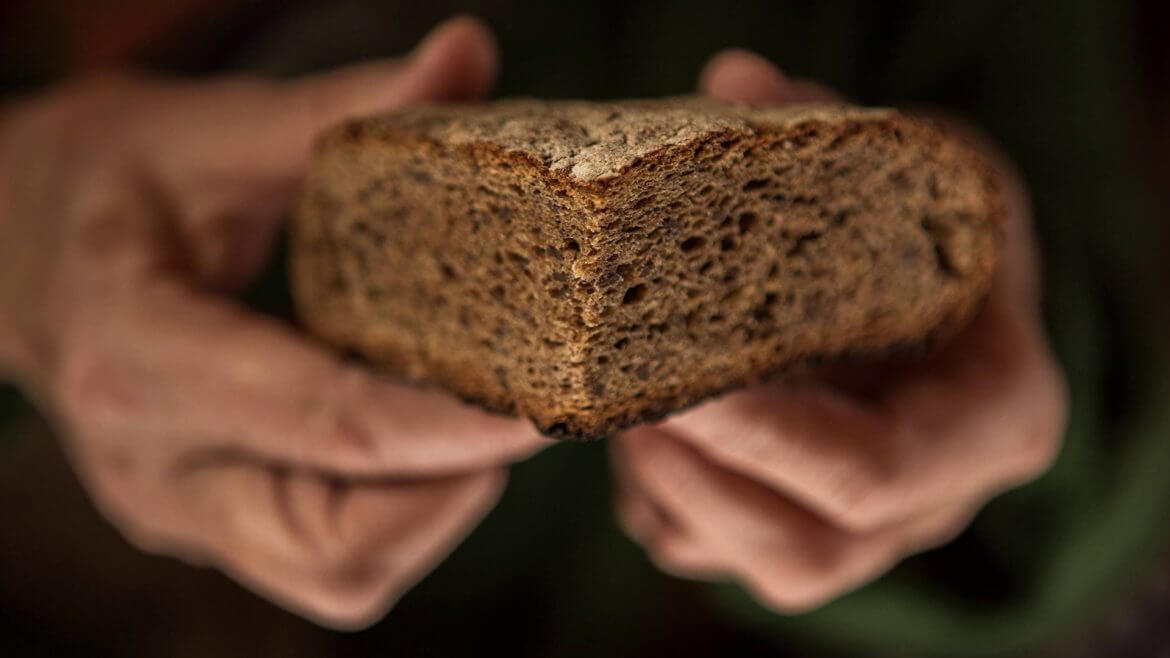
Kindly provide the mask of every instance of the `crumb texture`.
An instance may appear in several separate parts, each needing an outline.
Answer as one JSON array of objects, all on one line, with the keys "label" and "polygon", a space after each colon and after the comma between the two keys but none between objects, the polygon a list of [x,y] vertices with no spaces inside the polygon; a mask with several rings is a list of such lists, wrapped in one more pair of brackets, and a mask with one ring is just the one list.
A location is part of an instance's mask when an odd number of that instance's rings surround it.
[{"label": "crumb texture", "polygon": [[932,126],[889,111],[814,105],[766,110],[693,99],[612,103],[509,101],[483,105],[426,107],[344,125],[320,140],[294,227],[294,290],[306,324],[320,335],[417,380],[436,383],[496,411],[526,415],[552,435],[597,437],[668,413],[794,364],[847,354],[868,355],[915,344],[969,319],[986,292],[996,259],[1000,202],[988,170],[971,150]]}]

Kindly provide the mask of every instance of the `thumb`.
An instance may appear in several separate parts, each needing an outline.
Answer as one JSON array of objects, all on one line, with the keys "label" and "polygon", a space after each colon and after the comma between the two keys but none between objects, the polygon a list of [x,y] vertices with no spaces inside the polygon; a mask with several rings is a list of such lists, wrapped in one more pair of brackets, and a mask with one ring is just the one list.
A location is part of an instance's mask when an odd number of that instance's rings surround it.
[{"label": "thumb", "polygon": [[497,73],[498,56],[496,43],[489,28],[475,18],[463,16],[448,20],[433,29],[405,59],[386,60],[356,65],[342,70],[302,79],[291,84],[289,103],[304,110],[305,132],[311,134],[347,118],[391,109],[418,102],[481,98],[489,92]]},{"label": "thumb", "polygon": [[741,102],[759,105],[767,105],[819,101],[842,101],[841,97],[833,91],[815,82],[788,77],[770,61],[751,51],[740,49],[728,49],[710,58],[699,76],[699,87],[701,92],[716,99],[728,102]]},{"label": "thumb", "polygon": [[420,44],[408,59],[400,81],[399,97],[393,100],[397,105],[424,101],[473,99],[484,97],[490,92],[498,73],[498,47],[490,28],[476,18],[461,16],[446,21],[432,31]]},{"label": "thumb", "polygon": [[704,67],[699,78],[700,91],[718,100],[759,104],[771,104],[791,101],[793,91],[789,79],[772,63],[760,56],[747,50],[731,49],[719,53],[711,58]]},{"label": "thumb", "polygon": [[299,180],[307,163],[312,142],[322,130],[345,119],[394,109],[416,102],[480,98],[489,92],[498,68],[497,46],[490,30],[480,20],[458,16],[439,25],[406,57],[364,63],[279,84],[228,81],[208,86],[189,86],[170,106],[175,110],[164,121],[156,114],[140,128],[144,152],[153,157],[154,168],[176,191],[193,190],[202,193],[228,179],[243,183],[250,189],[284,191],[289,182]]}]

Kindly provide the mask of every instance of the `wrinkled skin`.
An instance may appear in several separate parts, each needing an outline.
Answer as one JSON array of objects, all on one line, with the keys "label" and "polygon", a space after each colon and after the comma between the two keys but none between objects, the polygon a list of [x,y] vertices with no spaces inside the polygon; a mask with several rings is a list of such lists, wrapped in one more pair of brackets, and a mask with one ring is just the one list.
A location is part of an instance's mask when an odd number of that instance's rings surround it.
[{"label": "wrinkled skin", "polygon": [[344,362],[285,326],[249,313],[229,299],[258,274],[303,172],[313,135],[343,117],[429,100],[482,97],[489,89],[496,67],[495,45],[482,25],[459,18],[438,28],[407,59],[369,64],[285,84],[239,77],[184,83],[113,78],[74,83],[5,111],[0,137],[0,361],[58,423],[77,472],[102,512],[141,548],[219,567],[249,587],[321,623],[350,628],[371,622],[451,549],[494,504],[505,481],[504,465],[549,444],[526,422],[487,415],[440,393],[412,388]]},{"label": "wrinkled skin", "polygon": [[[1005,253],[983,312],[956,338],[921,362],[768,384],[728,395],[653,426],[629,430],[616,441],[612,456],[621,484],[618,513],[626,528],[662,569],[685,577],[738,580],[764,604],[782,612],[803,612],[874,578],[906,556],[946,542],[962,530],[985,501],[995,494],[1036,477],[1048,468],[1058,452],[1068,411],[1063,375],[1051,354],[1041,324],[1037,258],[1026,196],[1018,178],[1001,156],[968,128],[957,124],[953,128],[983,149],[996,168],[1008,202]],[[717,98],[765,104],[834,99],[833,93],[814,83],[787,79],[767,62],[750,53],[729,50],[710,61],[699,81],[704,92]]]},{"label": "wrinkled skin", "polygon": [[[0,373],[17,382],[57,424],[76,471],[100,510],[137,546],[222,570],[280,604],[324,624],[351,629],[373,622],[452,548],[494,504],[506,477],[505,466],[548,445],[527,422],[488,415],[438,392],[416,389],[344,362],[292,329],[250,313],[231,300],[257,275],[304,172],[312,135],[339,119],[424,101],[478,98],[488,93],[498,64],[492,36],[482,25],[462,17],[441,25],[411,54],[286,83],[231,76],[192,83],[108,77],[76,82],[5,107],[0,115]],[[819,380],[764,386],[720,398],[656,426],[631,430],[614,442],[614,460],[622,485],[620,517],[660,567],[690,577],[739,580],[777,611],[803,610],[867,580],[903,556],[951,537],[991,494],[1042,472],[1056,453],[1065,411],[1063,383],[1040,331],[1035,263],[1024,195],[1007,166],[1000,167],[1013,202],[1007,256],[986,310],[968,331],[928,361],[889,373],[878,393]],[[716,57],[702,74],[702,91],[719,98],[770,104],[828,94],[812,83],[790,81],[754,55],[733,51]]]}]

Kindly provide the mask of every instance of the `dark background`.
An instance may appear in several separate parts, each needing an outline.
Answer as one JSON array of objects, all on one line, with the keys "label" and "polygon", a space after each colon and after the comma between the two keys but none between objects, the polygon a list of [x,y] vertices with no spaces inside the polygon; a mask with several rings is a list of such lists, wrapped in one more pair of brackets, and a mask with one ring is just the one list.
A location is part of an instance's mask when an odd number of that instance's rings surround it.
[{"label": "dark background", "polygon": [[[441,588],[424,582],[381,624],[359,635],[328,632],[278,610],[215,573],[133,551],[95,514],[68,469],[44,423],[32,417],[0,430],[15,439],[0,443],[0,655],[251,656],[383,655],[389,647],[421,656],[453,630],[442,614]],[[385,52],[402,52],[450,9],[449,3],[407,3],[384,10],[397,26],[390,34],[349,33],[341,14],[363,11],[359,3],[338,2],[329,13],[315,13],[314,3],[216,0],[155,1],[105,0],[21,0],[0,4],[0,89],[6,94],[30,93],[68,77],[119,67],[198,76],[238,65],[278,74],[326,67],[350,59],[350,52],[300,43],[301,59],[291,62],[266,56],[308,33],[327,41],[347,40],[358,53],[374,38]],[[1129,166],[1149,179],[1158,218],[1170,218],[1170,5],[1157,0],[1131,1],[1121,49],[1129,76],[1118,86],[1133,139]],[[1160,568],[1109,613],[1052,647],[1052,656],[1167,656],[1164,622],[1170,619],[1170,568]],[[573,4],[548,3],[548,16],[528,17],[530,22],[570,28],[597,48],[592,67],[565,71],[564,80],[542,83],[543,96],[649,95],[685,92],[691,80],[669,73],[654,78],[654,88],[614,86],[606,71],[632,65],[623,45],[637,24],[638,3],[629,3],[629,22],[592,22],[574,14]],[[644,647],[646,655],[740,655],[774,651],[752,637],[700,623],[701,607],[689,603],[695,592],[685,584],[662,576],[655,583],[677,630],[673,646]],[[463,644],[514,648],[518,654],[536,655],[553,646],[559,653],[589,655],[589,646],[575,643],[575,632],[608,620],[579,620],[580,628],[545,628],[538,619],[509,618],[509,600],[531,592],[504,592],[490,614],[497,622],[489,634],[470,638]],[[862,102],[913,100],[913,90],[879,89],[883,60],[876,58],[870,77],[863,71],[844,84]],[[893,39],[900,29],[901,3],[875,3],[864,30],[873,52],[883,52],[882,38]],[[505,63],[501,87],[506,93],[525,93],[531,80],[508,69],[509,48],[523,52],[523,30],[506,22],[494,25],[503,35]],[[833,48],[817,39],[818,30],[851,28],[833,23],[832,11],[815,11],[807,42],[792,47],[821,50],[821,67],[833,75]],[[698,35],[690,60],[676,69],[694,71],[718,47],[732,45]],[[539,493],[541,483],[521,478],[501,502]],[[460,578],[469,567],[459,551],[441,570],[440,579]],[[622,548],[615,561],[644,561],[634,545],[615,539]],[[964,86],[931,91],[934,97],[962,102]],[[552,552],[530,566],[538,572],[558,569]],[[582,462],[600,463],[599,447],[579,449]],[[0,391],[0,410],[21,404],[11,391]],[[483,2],[484,14],[506,15],[503,2]],[[566,533],[553,543],[571,552],[575,539]],[[471,542],[479,546],[495,540],[478,532]],[[468,632],[483,634],[480,624]],[[569,508],[563,514],[586,514]]]}]

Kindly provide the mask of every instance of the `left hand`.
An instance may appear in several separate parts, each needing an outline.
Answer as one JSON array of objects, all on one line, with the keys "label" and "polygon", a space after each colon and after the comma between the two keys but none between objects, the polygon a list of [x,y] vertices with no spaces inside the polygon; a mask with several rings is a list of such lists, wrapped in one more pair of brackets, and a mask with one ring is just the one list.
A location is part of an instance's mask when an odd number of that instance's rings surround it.
[{"label": "left hand", "polygon": [[[955,339],[920,362],[858,373],[881,384],[863,392],[856,377],[846,385],[825,379],[769,383],[722,397],[660,424],[629,430],[614,443],[614,460],[620,483],[619,514],[627,529],[662,569],[685,577],[738,580],[768,607],[785,612],[805,611],[874,578],[906,556],[951,540],[990,497],[1046,471],[1058,452],[1067,410],[1064,377],[1049,351],[1040,317],[1038,270],[1024,188],[1005,161],[989,150],[1008,202],[1005,251],[984,311]],[[705,93],[724,100],[762,104],[824,99],[832,94],[814,83],[788,80],[768,62],[748,52],[724,52],[709,63],[700,82]]]},{"label": "left hand", "polygon": [[507,465],[550,444],[527,421],[486,414],[444,393],[410,385],[346,360],[293,328],[243,308],[234,297],[258,275],[305,172],[314,136],[342,119],[419,103],[486,97],[499,62],[493,35],[483,24],[464,17],[444,21],[410,55],[282,81],[236,76],[187,81],[118,76],[74,81],[13,103],[0,112],[0,378],[8,373],[56,424],[75,471],[99,509],[131,542],[146,550],[216,567],[275,602],[325,625],[353,629],[373,622],[442,559],[494,505],[505,483]]}]

